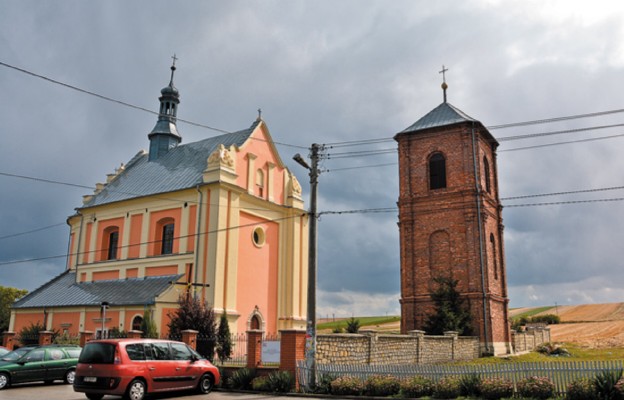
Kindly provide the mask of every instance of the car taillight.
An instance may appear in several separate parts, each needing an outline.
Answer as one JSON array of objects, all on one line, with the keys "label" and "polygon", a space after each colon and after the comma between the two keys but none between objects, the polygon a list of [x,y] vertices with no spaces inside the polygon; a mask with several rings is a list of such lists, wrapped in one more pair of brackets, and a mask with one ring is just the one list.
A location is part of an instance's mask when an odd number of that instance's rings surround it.
[{"label": "car taillight", "polygon": [[112,363],[116,365],[121,364],[121,362],[119,353],[119,349],[117,348],[116,347],[114,358],[114,362]]}]

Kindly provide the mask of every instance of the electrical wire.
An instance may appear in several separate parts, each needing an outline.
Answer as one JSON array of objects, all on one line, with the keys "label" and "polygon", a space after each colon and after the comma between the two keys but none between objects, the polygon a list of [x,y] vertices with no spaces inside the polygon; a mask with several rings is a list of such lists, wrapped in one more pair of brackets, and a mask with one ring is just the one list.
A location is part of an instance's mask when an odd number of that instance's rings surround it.
[{"label": "electrical wire", "polygon": [[12,238],[24,235],[38,232],[56,227],[66,225],[65,221],[61,223],[59,223],[42,227],[27,231],[18,233],[11,234],[3,236],[0,236],[0,240],[9,239],[7,238]]}]

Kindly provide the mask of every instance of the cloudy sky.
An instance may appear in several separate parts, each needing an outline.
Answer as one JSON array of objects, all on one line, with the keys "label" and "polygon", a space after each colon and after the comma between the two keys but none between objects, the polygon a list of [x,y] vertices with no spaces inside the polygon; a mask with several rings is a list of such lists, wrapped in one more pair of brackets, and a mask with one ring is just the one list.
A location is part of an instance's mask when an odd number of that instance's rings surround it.
[{"label": "cloudy sky", "polygon": [[[440,68],[447,65],[448,102],[489,126],[597,113],[597,116],[490,130],[500,143],[498,158],[500,194],[504,200],[505,248],[511,307],[624,301],[622,244],[624,167],[622,127],[585,129],[624,124],[624,112],[604,113],[624,109],[624,5],[610,1],[413,1],[253,1],[159,1],[53,2],[0,0],[0,133],[0,285],[34,289],[64,270],[68,239],[67,218],[92,186],[148,145],[147,135],[156,121],[155,115],[94,97],[22,72],[13,67],[157,112],[159,91],[168,83],[172,54],[178,57],[175,83],[182,96],[178,118],[229,131],[248,128],[260,107],[282,157],[301,182],[308,197],[307,172],[290,159],[311,145],[391,138],[442,102]],[[397,211],[386,213],[324,214],[319,223],[318,315],[327,316],[399,314],[399,271]],[[339,157],[339,153],[397,148],[392,140],[366,145],[328,148],[319,185],[319,212],[395,207],[398,196],[397,153],[390,151],[383,155]],[[184,144],[212,136],[219,132],[179,122]],[[561,131],[566,132],[517,140],[505,138]],[[565,192],[558,195],[511,198]]]}]

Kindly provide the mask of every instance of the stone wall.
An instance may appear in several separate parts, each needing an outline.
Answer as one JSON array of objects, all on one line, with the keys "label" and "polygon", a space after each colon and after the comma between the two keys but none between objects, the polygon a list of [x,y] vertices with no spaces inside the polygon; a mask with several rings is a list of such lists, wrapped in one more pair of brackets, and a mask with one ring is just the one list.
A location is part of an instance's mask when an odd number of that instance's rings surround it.
[{"label": "stone wall", "polygon": [[536,329],[529,329],[523,332],[512,332],[512,340],[515,353],[519,353],[532,351],[541,344],[550,342],[551,340],[550,329],[546,328],[538,328]]},{"label": "stone wall", "polygon": [[447,332],[442,336],[425,336],[423,331],[412,331],[407,335],[385,335],[372,331],[362,331],[358,334],[330,334],[317,336],[316,362],[320,364],[395,364],[423,364],[462,360],[471,360],[479,357],[479,337],[458,337],[457,332]]}]

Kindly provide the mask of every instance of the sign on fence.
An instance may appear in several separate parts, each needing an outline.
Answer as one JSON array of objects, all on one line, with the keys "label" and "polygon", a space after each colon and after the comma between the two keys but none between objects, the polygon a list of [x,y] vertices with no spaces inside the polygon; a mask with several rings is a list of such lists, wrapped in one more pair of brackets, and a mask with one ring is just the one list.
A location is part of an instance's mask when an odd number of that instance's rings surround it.
[{"label": "sign on fence", "polygon": [[261,359],[263,364],[270,363],[280,363],[280,341],[270,341],[266,340],[262,342]]}]

